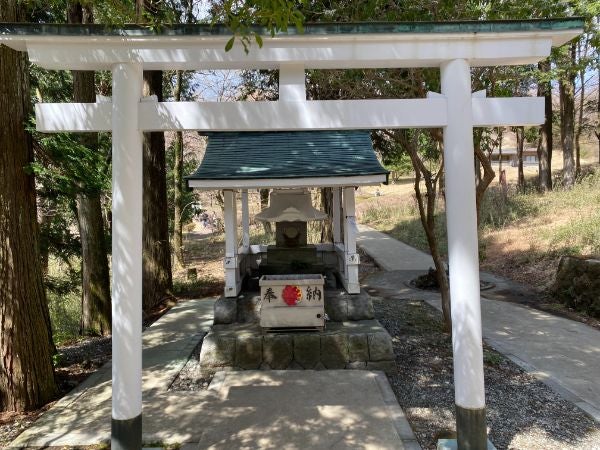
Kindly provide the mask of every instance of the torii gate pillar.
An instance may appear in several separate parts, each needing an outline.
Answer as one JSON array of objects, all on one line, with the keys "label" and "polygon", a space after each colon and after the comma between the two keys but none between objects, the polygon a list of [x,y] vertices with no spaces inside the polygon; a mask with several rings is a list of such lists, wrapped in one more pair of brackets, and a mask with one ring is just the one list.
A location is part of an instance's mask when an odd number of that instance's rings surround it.
[{"label": "torii gate pillar", "polygon": [[113,274],[112,295],[112,417],[111,446],[113,450],[141,448],[142,442],[142,209],[143,178],[142,159],[142,133],[139,128],[138,109],[142,92],[142,65],[135,63],[119,63],[112,67],[112,90],[113,94],[112,113],[112,158],[113,162],[112,177],[112,270]]},{"label": "torii gate pillar", "polygon": [[443,131],[444,145],[445,185],[452,328],[457,435],[458,448],[462,450],[485,450],[487,446],[487,433],[486,429],[480,294],[477,221],[476,212],[473,134],[473,123],[470,67],[466,60],[456,59],[441,65],[441,92],[447,99],[447,124]]}]

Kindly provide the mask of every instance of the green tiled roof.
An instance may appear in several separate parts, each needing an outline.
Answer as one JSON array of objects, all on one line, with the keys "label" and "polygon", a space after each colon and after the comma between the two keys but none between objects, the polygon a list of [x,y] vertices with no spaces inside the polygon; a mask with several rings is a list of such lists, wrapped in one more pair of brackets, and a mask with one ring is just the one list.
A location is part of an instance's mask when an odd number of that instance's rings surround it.
[{"label": "green tiled roof", "polygon": [[289,132],[217,132],[208,134],[208,142],[204,157],[198,169],[185,179],[192,180],[230,180],[323,177],[334,177],[389,174],[380,164],[373,149],[369,131],[356,131],[311,131]]},{"label": "green tiled roof", "polygon": [[[312,35],[382,33],[465,33],[570,30],[582,28],[583,20],[579,17],[521,20],[465,21],[425,22],[371,22],[349,23],[306,23],[302,32],[292,26],[283,31],[279,31],[275,34],[279,36],[292,35]],[[42,35],[75,36],[184,36],[231,35],[231,31],[223,24],[180,24],[164,25],[157,29],[139,25],[127,24],[121,27],[98,24],[75,25],[69,24],[9,23],[0,23],[0,35]],[[252,26],[250,31],[269,36],[270,30],[260,26]]]}]

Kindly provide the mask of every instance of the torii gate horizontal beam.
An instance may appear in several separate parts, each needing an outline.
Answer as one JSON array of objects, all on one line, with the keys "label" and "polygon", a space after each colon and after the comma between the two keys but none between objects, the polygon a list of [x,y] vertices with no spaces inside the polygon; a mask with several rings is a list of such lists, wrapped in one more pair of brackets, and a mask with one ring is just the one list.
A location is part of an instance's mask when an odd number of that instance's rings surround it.
[{"label": "torii gate horizontal beam", "polygon": [[[439,128],[447,125],[447,101],[442,95],[427,99],[344,100],[284,102],[140,102],[138,106],[140,131],[277,131],[351,129]],[[111,132],[112,103],[103,103],[42,103],[36,105],[36,129],[41,132]],[[534,126],[544,122],[544,97],[522,97],[518,98],[472,98],[473,125],[477,127],[498,126]]]},{"label": "torii gate horizontal beam", "polygon": [[[550,32],[541,32],[537,35],[497,33],[476,34],[472,33],[386,35],[373,37],[369,41],[357,42],[355,38],[335,37],[264,38],[264,47],[259,49],[253,46],[247,55],[239,45],[227,53],[223,49],[229,36],[211,40],[187,39],[180,38],[175,46],[170,47],[161,39],[125,40],[121,38],[105,39],[94,46],[82,44],[75,39],[58,39],[54,42],[28,42],[27,47],[30,60],[36,64],[48,69],[97,70],[107,70],[116,62],[131,61],[142,63],[145,70],[166,70],[249,69],[277,69],[281,64],[302,62],[309,69],[432,67],[439,67],[443,61],[456,58],[467,58],[473,67],[479,66],[533,64],[549,54],[553,41]],[[566,41],[577,34],[569,30],[564,32]]]}]

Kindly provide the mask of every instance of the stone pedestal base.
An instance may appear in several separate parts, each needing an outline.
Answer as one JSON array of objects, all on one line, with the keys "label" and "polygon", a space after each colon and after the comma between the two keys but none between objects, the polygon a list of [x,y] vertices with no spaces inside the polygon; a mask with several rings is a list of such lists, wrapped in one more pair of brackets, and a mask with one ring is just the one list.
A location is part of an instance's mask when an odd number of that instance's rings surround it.
[{"label": "stone pedestal base", "polygon": [[345,369],[379,370],[390,372],[396,369],[391,337],[377,320],[362,320],[343,322],[328,322],[325,331],[270,334],[264,334],[260,327],[255,323],[219,325],[214,325],[203,341],[200,357],[201,370],[207,374],[221,370],[280,369],[306,369],[310,370]]}]

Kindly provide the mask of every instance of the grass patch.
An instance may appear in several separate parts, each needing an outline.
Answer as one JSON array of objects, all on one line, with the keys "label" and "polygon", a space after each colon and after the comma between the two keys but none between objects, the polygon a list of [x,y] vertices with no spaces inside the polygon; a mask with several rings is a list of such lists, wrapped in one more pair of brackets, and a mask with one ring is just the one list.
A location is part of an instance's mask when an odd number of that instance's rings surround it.
[{"label": "grass patch", "polygon": [[600,254],[600,211],[596,210],[580,217],[571,218],[568,223],[546,231],[542,235],[549,243],[551,248],[555,250],[559,250],[563,253],[577,255],[596,254]]},{"label": "grass patch", "polygon": [[[557,181],[555,190],[544,194],[537,192],[531,179],[524,192],[519,192],[514,185],[510,185],[508,191],[504,193],[496,183],[487,190],[481,205],[480,216],[479,249],[483,269],[542,288],[552,280],[558,259],[561,255],[587,256],[600,254],[600,168],[588,169],[572,189],[566,190]],[[359,205],[359,220],[421,250],[429,252],[429,247],[420,219],[413,193],[412,194],[388,195],[367,200]],[[438,199],[438,207],[435,219],[435,232],[438,239],[440,254],[447,255],[446,223],[443,199]]]},{"label": "grass patch", "polygon": [[495,367],[500,366],[505,359],[502,355],[495,351],[485,348],[484,347],[483,356],[484,364],[488,366],[493,366]]},{"label": "grass patch", "polygon": [[494,186],[487,189],[480,210],[480,226],[484,229],[500,229],[512,225],[525,218],[529,218],[538,216],[541,210],[541,206],[536,194],[532,192],[525,194],[518,193],[513,185],[505,194],[500,187]]},{"label": "grass patch", "polygon": [[173,278],[173,294],[178,297],[185,298],[193,298],[218,295],[222,293],[223,289],[223,281],[213,276],[205,276],[195,279]]}]

